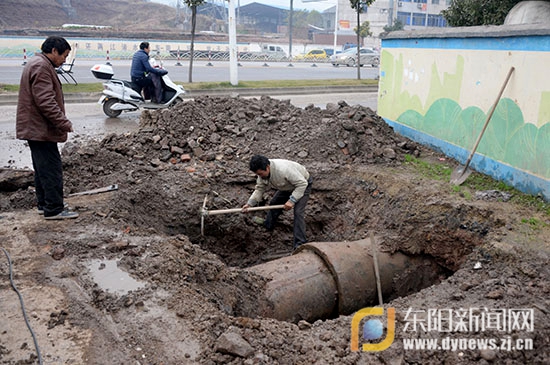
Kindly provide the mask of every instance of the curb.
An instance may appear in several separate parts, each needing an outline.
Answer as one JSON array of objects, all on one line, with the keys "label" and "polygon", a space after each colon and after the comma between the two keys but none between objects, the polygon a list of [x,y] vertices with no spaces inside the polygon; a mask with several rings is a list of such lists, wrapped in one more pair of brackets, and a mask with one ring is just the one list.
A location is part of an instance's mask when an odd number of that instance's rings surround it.
[{"label": "curb", "polygon": [[[212,89],[188,90],[184,96],[185,99],[190,99],[199,96],[209,95],[212,96],[229,96],[233,97],[240,96],[284,95],[316,94],[339,93],[369,93],[378,91],[378,85],[367,85],[363,86],[332,86],[277,88],[246,88],[224,89]],[[64,95],[65,99],[65,103],[90,103],[97,102],[101,96],[101,92],[95,93],[69,93]],[[7,93],[5,94],[0,94],[0,106],[17,105],[18,93]]]}]

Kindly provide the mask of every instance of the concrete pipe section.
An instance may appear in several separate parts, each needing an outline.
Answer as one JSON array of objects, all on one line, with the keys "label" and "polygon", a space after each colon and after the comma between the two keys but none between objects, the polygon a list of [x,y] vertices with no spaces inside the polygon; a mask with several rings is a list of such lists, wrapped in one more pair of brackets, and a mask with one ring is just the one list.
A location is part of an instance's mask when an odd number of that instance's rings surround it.
[{"label": "concrete pipe section", "polygon": [[[293,255],[255,266],[247,269],[267,280],[263,294],[259,294],[257,311],[254,315],[292,322],[303,320],[312,322],[318,319],[334,318],[340,315],[350,314],[364,307],[378,305],[378,299],[371,243],[369,239],[346,242],[320,242],[310,243],[300,246]],[[410,257],[400,253],[391,254],[379,252],[377,254],[382,293],[385,301],[413,293],[438,281],[445,270],[429,259],[417,257]]]}]

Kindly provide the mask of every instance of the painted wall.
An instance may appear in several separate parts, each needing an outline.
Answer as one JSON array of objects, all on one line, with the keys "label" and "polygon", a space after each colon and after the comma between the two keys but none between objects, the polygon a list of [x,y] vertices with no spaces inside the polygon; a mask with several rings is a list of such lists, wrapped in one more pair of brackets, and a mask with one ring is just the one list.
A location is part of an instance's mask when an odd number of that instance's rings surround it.
[{"label": "painted wall", "polygon": [[382,39],[378,112],[399,133],[437,149],[462,163],[466,162],[511,67],[515,68],[472,160],[471,167],[530,194],[541,194],[546,200],[550,200],[550,31],[532,26],[516,26],[450,28],[434,31],[395,32]]},{"label": "painted wall", "polygon": [[[136,39],[94,38],[72,37],[66,37],[67,41],[71,44],[73,48],[77,48],[77,54],[79,58],[106,58],[108,50],[110,59],[131,59],[135,51],[137,51],[142,40]],[[31,57],[34,53],[39,52],[45,37],[0,36],[0,58],[23,58],[25,49],[27,57]],[[151,43],[152,50],[157,58],[169,57],[170,53],[179,50],[183,52],[190,50],[190,41],[146,39]],[[288,55],[288,42],[279,43],[263,42],[237,42],[238,52],[262,52],[262,46],[274,44],[283,48]],[[311,49],[328,48],[333,46],[333,35],[331,35],[326,43],[310,44],[293,42],[292,54],[297,55],[301,53],[305,53]],[[194,51],[216,51],[229,52],[229,46],[227,42],[195,42]],[[158,50],[159,56],[155,54]]]},{"label": "painted wall", "polygon": [[[131,59],[135,51],[137,51],[142,40],[134,39],[79,38],[65,37],[74,49],[75,44],[79,58],[105,58],[108,50],[111,58],[115,59]],[[23,54],[23,49],[25,49],[28,57],[32,56],[35,52],[40,52],[40,47],[46,37],[4,36],[0,38],[0,58],[20,58]],[[161,56],[168,56],[171,51],[181,50],[182,52],[190,49],[190,41],[164,40],[148,40],[152,46],[151,52],[159,52]],[[229,49],[227,42],[195,42],[195,51],[228,51]],[[261,51],[261,46],[259,43],[253,44],[240,42],[238,46],[239,51],[257,51]]]}]

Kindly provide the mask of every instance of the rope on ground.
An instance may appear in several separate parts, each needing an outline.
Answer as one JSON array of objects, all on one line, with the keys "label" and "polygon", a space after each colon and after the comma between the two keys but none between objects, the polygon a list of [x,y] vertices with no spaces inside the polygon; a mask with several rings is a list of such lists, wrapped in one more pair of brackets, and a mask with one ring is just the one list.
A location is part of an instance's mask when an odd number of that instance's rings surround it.
[{"label": "rope on ground", "polygon": [[9,269],[9,277],[10,283],[13,289],[18,295],[24,319],[33,339],[34,344],[39,362],[40,365],[44,364],[42,358],[40,351],[36,337],[36,336],[28,320],[24,304],[23,298],[21,294],[15,285],[13,278],[12,262],[8,252],[4,248],[0,247],[7,257]]}]

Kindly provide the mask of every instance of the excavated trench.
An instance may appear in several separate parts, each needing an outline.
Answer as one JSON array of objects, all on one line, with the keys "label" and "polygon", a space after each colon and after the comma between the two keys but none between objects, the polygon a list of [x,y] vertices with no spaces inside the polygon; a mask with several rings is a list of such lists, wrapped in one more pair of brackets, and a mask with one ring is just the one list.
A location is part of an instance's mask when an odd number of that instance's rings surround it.
[{"label": "excavated trench", "polygon": [[[291,249],[292,231],[292,214],[285,213],[274,231],[269,233],[252,221],[254,215],[263,216],[264,212],[244,214],[232,213],[204,218],[204,236],[200,234],[200,211],[206,189],[187,186],[185,203],[181,205],[169,205],[162,203],[171,200],[168,185],[156,180],[143,189],[123,192],[127,198],[117,202],[118,213],[137,226],[152,227],[170,235],[185,235],[195,244],[221,258],[227,266],[237,268],[256,285],[249,287],[233,284],[235,292],[239,292],[240,300],[233,304],[229,314],[247,317],[267,317],[293,322],[332,318],[351,313],[361,308],[378,304],[372,249],[369,235],[372,230],[376,235],[382,292],[384,302],[409,295],[429,286],[436,285],[459,268],[464,259],[481,240],[486,231],[487,218],[484,213],[461,206],[455,207],[442,202],[431,201],[417,195],[389,174],[379,172],[377,177],[372,177],[370,169],[349,171],[331,170],[324,166],[315,166],[312,170],[316,178],[306,217],[310,242],[293,253]],[[210,184],[207,205],[210,209],[223,209],[239,207],[253,188],[254,178],[250,176],[247,183],[225,183],[221,180]],[[138,207],[147,207],[147,211],[137,211]],[[150,195],[158,197],[153,204]],[[166,217],[171,217],[170,224],[166,224]],[[193,195],[195,188],[201,191]]]},{"label": "excavated trench", "polygon": [[[332,318],[352,313],[361,308],[378,304],[372,247],[369,236],[372,230],[376,235],[382,292],[384,302],[409,295],[429,286],[436,285],[459,268],[464,259],[481,240],[486,231],[487,217],[481,212],[460,206],[456,207],[445,203],[427,200],[404,187],[402,182],[386,173],[380,173],[373,179],[370,169],[349,171],[331,170],[325,167],[312,169],[316,180],[306,215],[310,243],[293,253],[291,248],[292,232],[292,214],[285,213],[274,231],[269,233],[252,221],[254,215],[262,216],[265,212],[224,214],[204,218],[204,237],[200,233],[200,209],[204,200],[204,191],[186,196],[186,205],[172,205],[152,204],[148,194],[159,195],[157,202],[170,201],[167,185],[156,182],[139,191],[127,191],[128,199],[119,201],[117,206],[122,214],[126,207],[134,207],[132,215],[134,224],[157,229],[171,235],[185,235],[195,244],[219,257],[230,267],[238,268],[257,285],[240,288],[237,283],[233,289],[240,294],[240,300],[232,306],[230,314],[247,317],[268,317],[293,322]],[[253,188],[254,179],[252,175],[246,184],[226,184],[222,181],[210,184],[207,205],[210,209],[223,209],[239,207]],[[176,222],[171,218],[168,225],[162,225],[166,217],[180,217]],[[136,212],[137,207],[148,206],[147,211]],[[371,176],[370,182],[361,178]],[[188,186],[188,195],[194,189]],[[390,197],[398,189],[398,193]]]},{"label": "excavated trench", "polygon": [[[459,268],[468,254],[481,243],[490,226],[498,224],[489,213],[469,206],[458,206],[437,199],[421,181],[409,179],[409,174],[402,166],[405,155],[420,156],[426,151],[420,146],[397,135],[370,109],[339,102],[324,109],[311,106],[303,109],[265,97],[254,99],[204,97],[161,112],[142,114],[139,132],[123,136],[111,135],[96,144],[66,146],[65,159],[67,190],[72,191],[86,190],[91,180],[98,186],[118,183],[121,191],[106,216],[132,226],[172,236],[185,236],[193,243],[214,254],[230,268],[235,268],[255,285],[229,284],[240,297],[226,312],[240,316],[267,316],[290,321],[330,318],[378,303],[373,291],[372,255],[367,247],[360,284],[353,276],[358,267],[346,262],[337,270],[338,263],[313,245],[305,247],[292,255],[292,215],[283,214],[275,230],[269,233],[254,223],[252,217],[264,213],[232,214],[206,217],[203,237],[201,233],[201,207],[206,195],[208,210],[242,207],[254,187],[255,176],[248,170],[248,158],[256,153],[299,161],[307,167],[314,179],[312,195],[305,211],[309,242],[323,244],[331,241],[332,252],[345,252],[350,242],[364,242],[371,232],[377,237],[378,249],[384,265],[381,270],[385,302],[410,294],[441,281]],[[299,295],[304,298],[303,303],[293,300]],[[370,294],[353,298],[359,291]],[[280,288],[292,288],[285,294]]]}]

